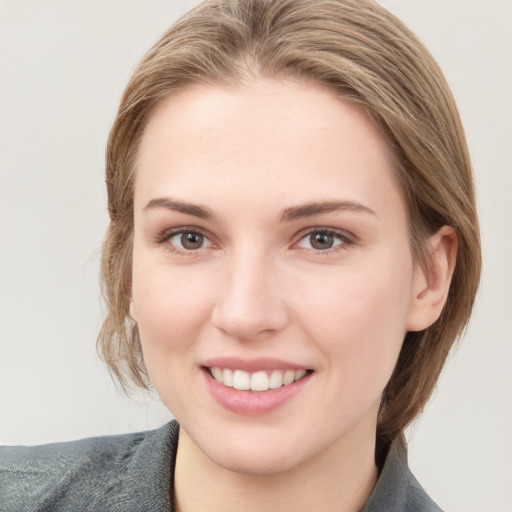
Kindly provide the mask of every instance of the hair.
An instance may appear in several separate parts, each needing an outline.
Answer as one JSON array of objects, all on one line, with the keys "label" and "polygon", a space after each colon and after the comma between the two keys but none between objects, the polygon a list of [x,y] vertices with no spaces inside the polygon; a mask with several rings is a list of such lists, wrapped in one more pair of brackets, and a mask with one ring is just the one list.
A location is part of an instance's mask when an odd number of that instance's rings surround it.
[{"label": "hair", "polygon": [[107,312],[98,340],[99,352],[124,388],[130,381],[144,388],[150,387],[136,325],[130,320],[134,167],[141,136],[152,112],[169,95],[195,84],[243,84],[246,79],[262,78],[299,80],[327,87],[344,99],[360,106],[377,124],[392,150],[396,163],[396,173],[408,207],[412,254],[428,270],[427,237],[445,225],[453,227],[457,236],[458,248],[455,268],[446,304],[438,320],[424,331],[407,333],[393,374],[383,394],[377,428],[376,460],[380,465],[390,444],[422,410],[433,390],[451,347],[464,330],[469,320],[480,277],[481,253],[471,165],[463,130],[454,100],[440,68],[421,42],[394,16],[372,0],[207,0],[193,9],[169,29],[140,62],[126,88],[109,137],[106,155],[106,179],[110,220],[103,247],[102,280]]}]

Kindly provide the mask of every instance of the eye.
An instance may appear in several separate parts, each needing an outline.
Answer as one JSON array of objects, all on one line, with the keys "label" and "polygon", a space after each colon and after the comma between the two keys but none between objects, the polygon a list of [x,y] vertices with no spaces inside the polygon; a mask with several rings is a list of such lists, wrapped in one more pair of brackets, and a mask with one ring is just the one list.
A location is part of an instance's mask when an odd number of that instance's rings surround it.
[{"label": "eye", "polygon": [[169,242],[174,246],[187,250],[196,250],[202,248],[207,240],[201,233],[195,232],[182,232],[174,235],[169,238]]},{"label": "eye", "polygon": [[317,230],[311,231],[298,242],[297,246],[306,249],[312,249],[316,251],[328,251],[344,244],[350,243],[351,241],[348,236],[345,235],[332,230],[324,229],[315,229]]},{"label": "eye", "polygon": [[200,232],[194,229],[185,229],[183,228],[179,230],[168,231],[157,237],[156,242],[160,244],[165,244],[170,251],[181,254],[188,253],[213,246],[213,244],[207,236]]}]

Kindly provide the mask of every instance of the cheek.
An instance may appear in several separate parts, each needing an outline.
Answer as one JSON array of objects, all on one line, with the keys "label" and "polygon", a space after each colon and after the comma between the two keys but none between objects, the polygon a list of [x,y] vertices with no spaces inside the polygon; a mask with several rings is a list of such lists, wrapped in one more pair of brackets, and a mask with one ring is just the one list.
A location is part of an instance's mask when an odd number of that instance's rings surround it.
[{"label": "cheek", "polygon": [[311,288],[309,293],[301,295],[307,298],[302,312],[303,324],[310,338],[315,340],[320,350],[324,353],[325,359],[342,381],[343,385],[355,389],[369,380],[386,384],[396,363],[404,339],[410,292],[410,273],[406,265],[401,269],[392,265],[387,271],[384,266],[373,270],[352,268],[345,275],[342,271],[328,280],[323,288]]},{"label": "cheek", "polygon": [[209,299],[201,291],[201,284],[191,276],[183,276],[183,272],[173,272],[167,267],[148,264],[138,265],[135,262],[133,276],[133,301],[145,364],[151,381],[160,398],[175,415],[180,415],[180,411],[186,411],[196,375],[197,368],[194,362],[194,342],[201,337],[201,330],[204,325],[204,319],[208,317]]},{"label": "cheek", "polygon": [[133,292],[134,318],[137,322],[144,356],[150,375],[154,366],[173,363],[172,355],[183,360],[209,314],[211,299],[205,291],[204,283],[195,277],[184,272],[173,272],[168,268],[162,268],[157,265],[145,264],[138,264],[135,261],[133,275]]}]

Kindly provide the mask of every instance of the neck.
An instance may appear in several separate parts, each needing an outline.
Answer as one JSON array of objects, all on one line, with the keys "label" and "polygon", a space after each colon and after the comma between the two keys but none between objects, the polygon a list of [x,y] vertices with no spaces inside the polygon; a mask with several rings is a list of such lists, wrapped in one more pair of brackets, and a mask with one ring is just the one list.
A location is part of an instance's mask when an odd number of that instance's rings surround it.
[{"label": "neck", "polygon": [[364,506],[376,483],[378,474],[374,460],[375,442],[374,437],[362,439],[360,433],[356,433],[356,438],[349,436],[328,450],[287,471],[270,474],[241,474],[222,467],[209,459],[181,428],[176,464],[174,492],[175,510],[179,512],[230,512],[234,510],[276,512],[302,512],[314,510],[321,512],[356,512]]}]

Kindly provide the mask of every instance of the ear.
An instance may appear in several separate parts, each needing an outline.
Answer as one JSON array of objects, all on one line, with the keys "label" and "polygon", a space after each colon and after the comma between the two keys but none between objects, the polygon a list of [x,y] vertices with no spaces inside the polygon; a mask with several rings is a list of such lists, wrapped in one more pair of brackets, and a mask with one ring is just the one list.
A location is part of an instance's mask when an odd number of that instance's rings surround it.
[{"label": "ear", "polygon": [[133,299],[134,298],[130,298],[129,315],[132,320],[136,323],[137,323],[137,315],[135,305]]},{"label": "ear", "polygon": [[411,298],[406,327],[407,331],[420,331],[432,325],[439,317],[446,302],[455,266],[457,251],[457,237],[453,227],[445,226],[430,237],[427,243],[428,257],[427,268],[423,268],[417,262],[413,281]]}]

